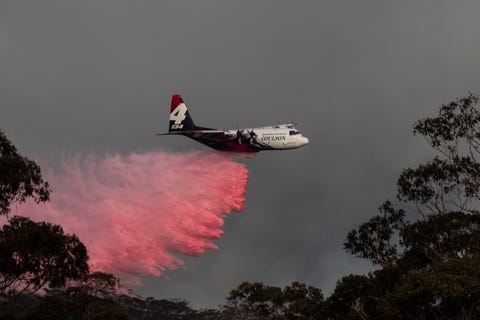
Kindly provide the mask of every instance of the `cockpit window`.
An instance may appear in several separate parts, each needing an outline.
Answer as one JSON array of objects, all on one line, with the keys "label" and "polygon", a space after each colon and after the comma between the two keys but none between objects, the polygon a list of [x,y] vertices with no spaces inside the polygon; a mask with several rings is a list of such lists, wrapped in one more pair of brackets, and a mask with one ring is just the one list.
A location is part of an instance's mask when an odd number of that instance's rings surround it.
[{"label": "cockpit window", "polygon": [[300,134],[300,132],[296,130],[290,130],[289,133],[289,135],[295,135]]}]

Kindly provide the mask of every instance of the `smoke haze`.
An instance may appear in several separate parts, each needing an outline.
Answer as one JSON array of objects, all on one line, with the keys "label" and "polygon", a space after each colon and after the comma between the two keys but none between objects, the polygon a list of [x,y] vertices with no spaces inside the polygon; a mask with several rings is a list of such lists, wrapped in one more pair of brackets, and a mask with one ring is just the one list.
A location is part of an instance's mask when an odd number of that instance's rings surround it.
[{"label": "smoke haze", "polygon": [[248,172],[244,165],[234,162],[230,156],[212,152],[171,153],[152,152],[142,154],[94,156],[80,157],[64,162],[60,171],[50,171],[46,176],[53,190],[51,201],[44,206],[28,203],[20,208],[17,213],[27,215],[38,221],[43,220],[62,225],[66,233],[75,233],[88,248],[92,269],[115,273],[131,284],[138,283],[140,275],[162,276],[165,270],[171,270],[185,266],[177,254],[199,256],[207,250],[217,249],[212,241],[222,235],[223,219],[227,213],[244,210],[244,206]]},{"label": "smoke haze", "polygon": [[[416,166],[432,158],[428,144],[410,131],[415,120],[436,114],[439,106],[471,91],[478,94],[480,81],[480,18],[480,1],[358,1],[352,0],[298,1],[272,0],[220,1],[42,0],[0,0],[0,126],[22,154],[38,162],[44,172],[69,153],[141,153],[158,149],[175,151],[208,150],[194,141],[178,135],[160,139],[155,133],[165,131],[168,123],[170,98],[173,93],[181,93],[196,124],[214,128],[256,127],[287,121],[298,121],[300,131],[311,140],[309,146],[293,151],[262,153],[247,164],[250,174],[245,213],[229,216],[222,228],[225,233],[217,243],[222,250],[205,252],[200,258],[181,257],[189,268],[166,273],[173,281],[146,276],[138,293],[146,297],[187,299],[197,308],[215,307],[224,302],[228,292],[244,281],[260,281],[268,285],[283,286],[298,281],[321,288],[325,295],[330,294],[339,278],[351,274],[366,274],[374,268],[369,262],[346,253],[341,247],[348,232],[377,213],[377,206],[395,194],[395,184],[402,169]],[[61,192],[55,188],[52,202],[57,202]],[[160,222],[154,222],[159,234],[163,227]]]}]

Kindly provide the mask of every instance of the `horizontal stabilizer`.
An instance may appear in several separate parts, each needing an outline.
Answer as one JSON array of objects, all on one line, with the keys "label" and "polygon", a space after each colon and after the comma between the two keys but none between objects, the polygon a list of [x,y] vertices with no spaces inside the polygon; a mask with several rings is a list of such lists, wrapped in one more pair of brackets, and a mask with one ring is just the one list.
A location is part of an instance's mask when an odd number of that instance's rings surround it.
[{"label": "horizontal stabilizer", "polygon": [[173,131],[166,133],[160,133],[156,135],[175,135],[179,134],[181,135],[186,134],[190,134],[209,133],[223,133],[226,131],[222,130],[186,130],[182,131]]}]

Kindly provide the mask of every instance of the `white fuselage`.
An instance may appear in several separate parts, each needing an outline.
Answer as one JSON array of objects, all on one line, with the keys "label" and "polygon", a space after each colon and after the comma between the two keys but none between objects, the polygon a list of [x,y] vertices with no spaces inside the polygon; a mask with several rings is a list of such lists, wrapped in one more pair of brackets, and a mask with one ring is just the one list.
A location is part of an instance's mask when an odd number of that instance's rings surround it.
[{"label": "white fuselage", "polygon": [[230,136],[237,135],[240,130],[242,138],[251,143],[256,143],[263,146],[268,149],[282,150],[283,149],[292,149],[301,147],[309,143],[309,139],[301,135],[299,131],[295,129],[294,125],[290,124],[285,124],[281,125],[277,125],[265,127],[243,129],[237,130],[226,130],[225,133]]}]

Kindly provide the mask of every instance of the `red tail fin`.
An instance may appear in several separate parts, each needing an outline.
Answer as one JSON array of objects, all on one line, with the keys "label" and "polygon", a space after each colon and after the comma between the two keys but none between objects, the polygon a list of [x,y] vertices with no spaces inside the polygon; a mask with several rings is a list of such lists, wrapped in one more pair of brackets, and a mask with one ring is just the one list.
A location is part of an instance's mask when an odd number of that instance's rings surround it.
[{"label": "red tail fin", "polygon": [[171,105],[171,112],[179,105],[182,103],[184,103],[182,98],[180,94],[174,94],[173,96],[172,94]]}]

